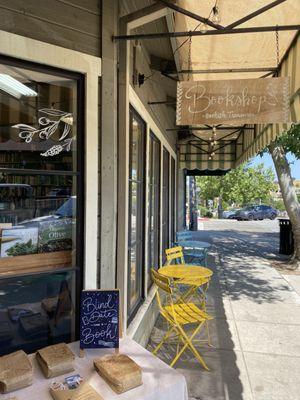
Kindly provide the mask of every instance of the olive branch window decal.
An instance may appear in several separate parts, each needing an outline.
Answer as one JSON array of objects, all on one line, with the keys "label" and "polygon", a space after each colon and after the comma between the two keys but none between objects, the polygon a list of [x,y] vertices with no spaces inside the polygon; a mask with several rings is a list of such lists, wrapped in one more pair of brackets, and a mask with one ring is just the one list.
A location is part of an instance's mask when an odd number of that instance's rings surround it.
[{"label": "olive branch window decal", "polygon": [[[66,151],[70,151],[72,143],[74,139],[73,137],[69,137],[73,123],[73,114],[54,109],[43,108],[45,109],[39,109],[39,113],[45,114],[47,116],[42,116],[38,119],[39,127],[37,128],[24,124],[17,124],[12,126],[12,127],[20,130],[19,137],[27,143],[31,143],[34,137],[37,136],[42,140],[46,140],[50,139],[52,135],[56,132],[60,124],[64,124],[63,131],[59,139],[60,144],[51,146],[50,148],[43,153],[39,154],[44,157],[54,156],[60,153],[64,150]],[[59,118],[54,120],[54,117]]]}]

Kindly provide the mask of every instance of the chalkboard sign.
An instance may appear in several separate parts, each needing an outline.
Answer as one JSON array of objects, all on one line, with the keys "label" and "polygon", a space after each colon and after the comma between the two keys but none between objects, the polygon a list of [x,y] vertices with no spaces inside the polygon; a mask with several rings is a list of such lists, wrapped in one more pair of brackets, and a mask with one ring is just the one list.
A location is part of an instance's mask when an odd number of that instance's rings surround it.
[{"label": "chalkboard sign", "polygon": [[80,327],[80,349],[91,348],[119,348],[119,290],[88,290],[82,291],[81,298]]}]

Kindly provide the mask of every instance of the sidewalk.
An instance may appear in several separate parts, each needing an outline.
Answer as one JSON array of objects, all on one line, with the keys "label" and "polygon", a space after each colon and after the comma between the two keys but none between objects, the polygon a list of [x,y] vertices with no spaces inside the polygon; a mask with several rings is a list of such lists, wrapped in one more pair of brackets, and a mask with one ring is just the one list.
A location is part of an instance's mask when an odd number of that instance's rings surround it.
[{"label": "sidewalk", "polygon": [[[216,318],[211,322],[212,342],[215,348],[203,347],[201,353],[212,371],[205,372],[188,351],[176,364],[176,368],[186,376],[190,399],[213,400],[296,400],[300,398],[300,292],[299,288],[300,276],[281,276],[270,264],[271,255],[268,246],[277,239],[277,235],[265,232],[249,234],[232,230],[225,225],[225,229],[210,230],[209,223],[205,231],[195,232],[194,239],[211,241],[212,247],[208,263],[214,274],[208,293],[208,312]],[[161,318],[159,316],[149,343],[149,348],[153,348],[163,333]],[[163,359],[169,360],[170,347],[158,355]],[[261,238],[265,239],[266,246],[261,245]],[[260,247],[255,245],[255,241],[259,241]]]}]

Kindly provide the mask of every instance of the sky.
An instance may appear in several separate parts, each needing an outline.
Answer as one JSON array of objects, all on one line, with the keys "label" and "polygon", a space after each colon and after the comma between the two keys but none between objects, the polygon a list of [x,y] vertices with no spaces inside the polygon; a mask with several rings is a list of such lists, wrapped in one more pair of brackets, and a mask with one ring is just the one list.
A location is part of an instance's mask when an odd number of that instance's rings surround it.
[{"label": "sky", "polygon": [[[262,163],[267,167],[271,167],[273,169],[275,176],[275,180],[277,180],[277,176],[276,173],[272,159],[270,155],[266,153],[261,158],[259,155],[254,158],[253,159],[251,163],[252,165],[256,165]],[[300,179],[300,160],[295,159],[295,157],[290,153],[288,153],[287,157],[290,164],[292,175],[292,177],[296,179]]]}]

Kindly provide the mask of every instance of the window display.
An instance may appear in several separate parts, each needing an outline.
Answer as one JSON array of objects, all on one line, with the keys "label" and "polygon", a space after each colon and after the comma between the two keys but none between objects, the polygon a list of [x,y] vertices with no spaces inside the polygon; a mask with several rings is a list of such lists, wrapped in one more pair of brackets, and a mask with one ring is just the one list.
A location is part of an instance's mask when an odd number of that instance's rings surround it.
[{"label": "window display", "polygon": [[81,197],[82,154],[77,151],[77,147],[82,145],[82,76],[2,57],[0,61],[0,291],[0,314],[5,323],[5,329],[0,327],[0,355],[19,349],[31,352],[42,346],[63,340],[68,341],[75,339],[76,282],[79,275],[79,264],[82,252],[81,223],[77,216],[82,206]]}]

